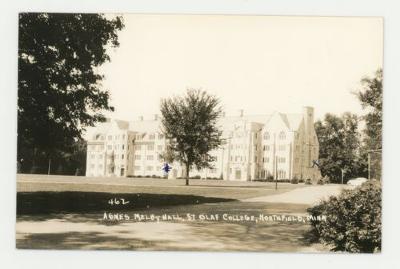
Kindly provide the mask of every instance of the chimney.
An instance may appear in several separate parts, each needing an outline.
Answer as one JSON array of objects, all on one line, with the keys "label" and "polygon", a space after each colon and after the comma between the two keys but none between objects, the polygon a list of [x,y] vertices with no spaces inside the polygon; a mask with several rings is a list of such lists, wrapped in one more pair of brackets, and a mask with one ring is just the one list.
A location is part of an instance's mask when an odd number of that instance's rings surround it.
[{"label": "chimney", "polygon": [[154,120],[157,121],[158,119],[158,114],[154,114]]},{"label": "chimney", "polygon": [[244,112],[243,109],[240,109],[239,112],[239,116],[242,117],[243,117]]},{"label": "chimney", "polygon": [[139,116],[139,121],[143,121],[143,116]]},{"label": "chimney", "polygon": [[225,112],[226,111],[222,112],[222,117],[226,117],[226,113]]}]

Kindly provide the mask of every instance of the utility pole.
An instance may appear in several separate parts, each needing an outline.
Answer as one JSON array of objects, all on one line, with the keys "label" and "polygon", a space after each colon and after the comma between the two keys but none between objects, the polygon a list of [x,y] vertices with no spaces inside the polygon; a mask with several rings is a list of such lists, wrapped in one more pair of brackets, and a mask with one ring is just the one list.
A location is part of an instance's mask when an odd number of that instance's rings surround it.
[{"label": "utility pole", "polygon": [[341,169],[341,184],[343,184],[344,180],[344,169]]},{"label": "utility pole", "polygon": [[48,167],[48,175],[50,175],[51,165],[51,158],[49,158]]}]

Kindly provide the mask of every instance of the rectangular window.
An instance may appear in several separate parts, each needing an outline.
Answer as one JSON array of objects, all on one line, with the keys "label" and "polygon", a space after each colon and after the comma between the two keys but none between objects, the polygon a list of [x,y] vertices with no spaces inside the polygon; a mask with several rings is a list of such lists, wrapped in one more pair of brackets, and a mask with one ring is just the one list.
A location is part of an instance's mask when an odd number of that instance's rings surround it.
[{"label": "rectangular window", "polygon": [[102,159],[103,157],[103,155],[101,153],[99,156],[98,154],[98,159]]},{"label": "rectangular window", "polygon": [[147,148],[149,150],[154,150],[154,145],[148,145]]},{"label": "rectangular window", "polygon": [[141,145],[135,145],[134,148],[136,150],[141,150]]},{"label": "rectangular window", "polygon": [[153,167],[151,166],[147,166],[146,169],[148,171],[152,171],[153,169]]},{"label": "rectangular window", "polygon": [[134,166],[134,170],[136,171],[141,169],[141,167],[139,166]]},{"label": "rectangular window", "polygon": [[158,145],[157,148],[158,151],[162,151],[163,146],[162,145]]},{"label": "rectangular window", "polygon": [[93,164],[90,165],[91,169],[94,169],[95,165]]},{"label": "rectangular window", "polygon": [[124,159],[124,154],[121,154],[121,159]]},{"label": "rectangular window", "polygon": [[149,137],[150,140],[154,140],[155,138],[155,134],[150,134]]},{"label": "rectangular window", "polygon": [[125,138],[125,134],[123,134],[122,137],[123,141]]},{"label": "rectangular window", "polygon": [[122,150],[126,149],[125,148],[125,145],[123,143],[122,145]]},{"label": "rectangular window", "polygon": [[112,150],[112,145],[107,145],[107,149],[110,150]]},{"label": "rectangular window", "polygon": [[164,137],[164,135],[163,134],[159,134],[158,137],[158,139],[163,139]]},{"label": "rectangular window", "polygon": [[268,145],[264,145],[263,148],[264,151],[269,151],[270,150],[270,146]]},{"label": "rectangular window", "polygon": [[135,155],[135,160],[140,160],[141,159],[141,155]]},{"label": "rectangular window", "polygon": [[110,135],[108,135],[108,140],[112,140],[112,136]]},{"label": "rectangular window", "polygon": [[91,159],[94,159],[95,157],[95,155],[93,154],[91,154]]},{"label": "rectangular window", "polygon": [[286,149],[286,145],[279,145],[278,150],[281,151],[285,151]]},{"label": "rectangular window", "polygon": [[154,158],[154,156],[152,155],[147,155],[147,160],[153,160]]}]

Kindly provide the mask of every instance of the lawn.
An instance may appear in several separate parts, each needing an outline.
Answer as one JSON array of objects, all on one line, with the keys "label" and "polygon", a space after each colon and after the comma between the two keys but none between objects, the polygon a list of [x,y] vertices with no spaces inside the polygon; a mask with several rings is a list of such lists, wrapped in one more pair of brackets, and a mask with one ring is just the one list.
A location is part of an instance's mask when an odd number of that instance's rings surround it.
[{"label": "lawn", "polygon": [[[17,184],[17,248],[56,249],[110,249],[155,250],[252,251],[300,251],[304,252],[325,250],[316,245],[309,246],[303,235],[310,228],[308,223],[277,221],[259,223],[244,221],[201,220],[189,221],[172,220],[159,223],[155,221],[138,221],[131,219],[127,221],[112,221],[104,219],[104,213],[123,213],[131,217],[137,214],[152,215],[181,215],[192,214],[197,216],[204,215],[255,215],[266,214],[305,215],[307,205],[295,204],[252,202],[246,202],[245,199],[284,193],[305,185],[281,183],[276,191],[274,183],[246,182],[233,182],[210,180],[191,180],[191,186],[184,186],[184,180],[144,179],[133,179],[37,176],[18,175]],[[129,203],[116,206],[108,203],[112,198],[123,199]]]}]

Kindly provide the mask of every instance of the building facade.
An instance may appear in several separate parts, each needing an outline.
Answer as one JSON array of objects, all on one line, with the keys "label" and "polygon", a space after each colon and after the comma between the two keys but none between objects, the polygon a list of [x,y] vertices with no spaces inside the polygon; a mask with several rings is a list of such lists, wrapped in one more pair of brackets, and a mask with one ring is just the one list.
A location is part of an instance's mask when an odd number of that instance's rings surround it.
[{"label": "building facade", "polygon": [[[243,115],[242,110],[238,116],[221,118],[218,124],[223,131],[223,138],[225,143],[211,153],[215,158],[212,169],[204,169],[200,171],[193,169],[189,172],[191,177],[209,178],[245,181],[269,179],[287,180],[294,179],[308,179],[315,180],[321,177],[319,170],[315,163],[318,159],[319,147],[318,141],[314,127],[314,111],[312,107],[304,107],[302,113],[296,114],[286,114],[275,112],[270,115]],[[86,176],[109,176],[126,177],[130,176],[153,177],[161,177],[165,176],[162,168],[164,164],[161,155],[166,147],[166,140],[160,130],[161,120],[156,116],[151,120],[141,119],[130,122],[110,119],[88,130],[87,137],[87,161]],[[167,178],[175,178],[184,177],[186,170],[178,163],[169,164],[172,168]]]}]

